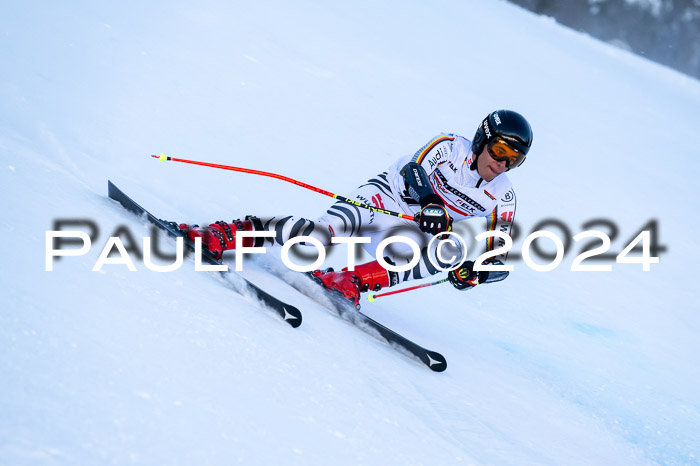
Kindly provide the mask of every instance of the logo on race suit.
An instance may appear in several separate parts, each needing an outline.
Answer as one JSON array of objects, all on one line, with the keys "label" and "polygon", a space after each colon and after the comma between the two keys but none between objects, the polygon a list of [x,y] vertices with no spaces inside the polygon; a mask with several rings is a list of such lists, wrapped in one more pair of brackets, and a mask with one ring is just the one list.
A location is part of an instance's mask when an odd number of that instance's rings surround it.
[{"label": "logo on race suit", "polygon": [[466,202],[466,203],[484,213],[487,210],[483,206],[462,192],[450,186],[446,179],[439,170],[434,172],[437,178],[434,179],[440,183],[436,183],[444,190],[458,197]]},{"label": "logo on race suit", "polygon": [[502,221],[507,222],[512,222],[514,213],[513,211],[509,211],[507,212],[503,212],[500,217]]},{"label": "logo on race suit", "polygon": [[[499,229],[502,232],[508,235],[510,235],[510,226],[507,224],[502,224]],[[498,246],[501,247],[505,245],[505,240],[501,238],[499,238],[498,242]]]},{"label": "logo on race suit", "polygon": [[505,194],[501,199],[501,201],[505,202],[509,202],[513,201],[514,197],[514,193],[512,189],[505,193]]},{"label": "logo on race suit", "polygon": [[486,194],[491,200],[495,200],[495,197],[486,190],[484,188],[484,194]]},{"label": "logo on race suit", "polygon": [[[461,199],[450,199],[450,201],[458,206],[462,209],[466,210],[466,216],[475,216],[476,208]],[[433,181],[436,191],[445,192],[453,192],[450,190],[443,185],[442,181],[446,181],[442,174],[438,174],[441,176],[434,176]]]},{"label": "logo on race suit", "polygon": [[476,210],[477,209],[473,207],[467,204],[467,203],[460,199],[456,199],[455,202],[459,207],[467,211],[468,215],[471,216],[475,216]]},{"label": "logo on race suit", "polygon": [[445,148],[441,147],[437,149],[437,154],[428,160],[430,167],[430,169],[433,169],[439,164],[437,163],[447,155],[444,149]]},{"label": "logo on race suit", "polygon": [[376,207],[378,207],[382,209],[385,209],[385,207],[382,201],[381,196],[380,194],[375,194],[377,195],[372,196],[372,201]]},{"label": "logo on race suit", "polygon": [[498,112],[494,112],[493,116],[495,121],[496,125],[500,125],[501,124],[501,120],[499,115]]},{"label": "logo on race suit", "polygon": [[458,170],[453,164],[451,161],[448,161],[448,166],[455,174]]},{"label": "logo on race suit", "polygon": [[[366,206],[371,205],[369,200],[364,197],[365,196],[359,195],[355,198],[359,201],[356,205],[364,205]],[[367,223],[368,225],[373,224],[373,223],[375,219],[375,212],[374,210],[370,210],[370,217],[368,222]]]}]

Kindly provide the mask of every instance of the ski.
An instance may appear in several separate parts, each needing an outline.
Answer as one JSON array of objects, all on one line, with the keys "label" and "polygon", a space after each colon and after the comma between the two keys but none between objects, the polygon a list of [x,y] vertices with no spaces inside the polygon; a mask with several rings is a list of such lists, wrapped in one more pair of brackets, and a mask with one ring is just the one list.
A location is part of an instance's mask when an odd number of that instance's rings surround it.
[{"label": "ski", "polygon": [[383,325],[356,309],[352,302],[343,297],[339,293],[329,290],[315,280],[309,273],[305,274],[312,280],[317,287],[313,292],[305,287],[297,287],[298,290],[315,301],[366,333],[387,344],[401,353],[419,361],[433,371],[442,373],[447,367],[447,362],[444,356],[437,352],[429,350]]},{"label": "ski", "polygon": [[[246,296],[251,296],[259,301],[264,307],[273,311],[277,314],[287,323],[295,328],[302,324],[302,314],[297,308],[278,299],[231,270],[219,272],[227,285],[229,287],[240,294]],[[193,252],[195,248],[194,243],[179,230],[177,224],[159,219],[135,202],[110,181],[108,181],[108,197],[118,202],[127,210],[147,220],[174,238],[182,237],[185,245]],[[222,261],[218,260],[210,251],[202,248],[202,260],[211,265],[222,265]]]},{"label": "ski", "polygon": [[[419,361],[431,370],[437,372],[444,372],[447,367],[446,359],[440,353],[429,350],[383,325],[356,309],[353,304],[336,293],[326,289],[310,277],[315,286],[313,292],[305,287],[296,287],[304,294],[366,333],[391,346],[399,352]],[[240,294],[254,297],[265,307],[273,311],[292,327],[298,327],[302,321],[301,312],[295,307],[281,301],[234,272],[228,270],[220,273],[229,287]],[[194,252],[194,243],[185,236],[175,223],[159,219],[135,202],[110,181],[108,181],[108,197],[120,203],[127,210],[147,220],[174,238],[181,237],[190,250]],[[223,261],[217,260],[210,251],[202,249],[202,260],[211,265],[221,265]]]}]

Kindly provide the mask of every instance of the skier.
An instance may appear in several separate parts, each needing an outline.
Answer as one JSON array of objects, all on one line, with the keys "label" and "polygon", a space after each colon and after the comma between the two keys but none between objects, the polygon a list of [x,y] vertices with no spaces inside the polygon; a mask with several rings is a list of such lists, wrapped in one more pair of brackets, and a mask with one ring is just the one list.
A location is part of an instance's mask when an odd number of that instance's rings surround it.
[{"label": "skier", "polygon": [[[289,216],[261,219],[251,216],[228,223],[220,221],[203,228],[181,223],[180,228],[192,239],[201,236],[203,244],[219,258],[224,251],[234,249],[236,231],[274,231],[275,238],[243,238],[243,246],[281,245],[291,238],[299,236],[311,236],[327,246],[331,244],[331,237],[363,236],[372,239],[364,248],[373,255],[378,243],[386,237],[398,234],[411,238],[421,246],[420,262],[409,271],[398,273],[385,270],[377,260],[355,266],[354,271],[326,269],[312,272],[313,277],[327,288],[339,292],[358,306],[361,292],[392,286],[404,281],[422,278],[440,272],[433,264],[446,268],[457,265],[462,256],[460,244],[456,244],[448,254],[456,263],[444,262],[437,252],[438,241],[428,242],[433,236],[450,232],[453,222],[476,217],[486,217],[487,231],[495,230],[510,234],[516,208],[516,199],[512,185],[505,172],[522,164],[532,144],[532,130],[526,119],[516,111],[498,110],[489,114],[480,124],[472,141],[455,134],[441,134],[432,139],[412,156],[408,155],[399,159],[389,169],[364,183],[347,197],[360,203],[415,216],[416,222],[378,213],[339,201],[317,220]],[[479,284],[503,280],[509,272],[474,271],[474,261],[465,261],[448,273],[449,282],[459,290],[470,289]],[[386,262],[393,265],[407,265],[412,257],[409,247],[395,243],[382,254]],[[486,260],[484,264],[504,264],[508,252]],[[497,245],[491,236],[487,241],[487,250],[493,250]]]}]

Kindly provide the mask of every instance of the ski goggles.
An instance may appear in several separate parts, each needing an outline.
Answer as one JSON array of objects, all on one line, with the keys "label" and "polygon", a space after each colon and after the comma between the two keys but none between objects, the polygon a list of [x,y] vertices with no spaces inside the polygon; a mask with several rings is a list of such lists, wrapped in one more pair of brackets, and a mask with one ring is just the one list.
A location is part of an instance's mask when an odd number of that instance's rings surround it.
[{"label": "ski goggles", "polygon": [[488,152],[495,161],[505,161],[508,168],[510,169],[518,167],[525,159],[526,155],[509,145],[506,141],[499,137],[490,140],[487,145]]}]

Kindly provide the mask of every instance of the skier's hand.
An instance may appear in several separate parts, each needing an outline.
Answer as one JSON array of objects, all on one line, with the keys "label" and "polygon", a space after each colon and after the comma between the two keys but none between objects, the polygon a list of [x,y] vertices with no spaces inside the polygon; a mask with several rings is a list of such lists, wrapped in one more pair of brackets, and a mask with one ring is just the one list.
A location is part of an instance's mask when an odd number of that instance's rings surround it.
[{"label": "skier's hand", "polygon": [[[479,278],[479,273],[473,270],[474,265],[474,261],[466,261],[457,268],[448,272],[448,280],[453,286],[459,290],[466,290],[472,288],[480,283]],[[481,272],[486,274],[489,272]]]},{"label": "skier's hand", "polygon": [[[453,286],[459,290],[465,290],[470,289],[479,284],[504,280],[509,275],[509,271],[474,271],[474,261],[466,261],[457,268],[448,272],[448,279]],[[492,258],[488,258],[481,263],[484,265],[503,265],[501,261]]]},{"label": "skier's hand", "polygon": [[432,203],[425,205],[416,217],[419,227],[422,231],[433,235],[446,232],[451,230],[453,220],[448,213],[445,207],[439,204]]}]

